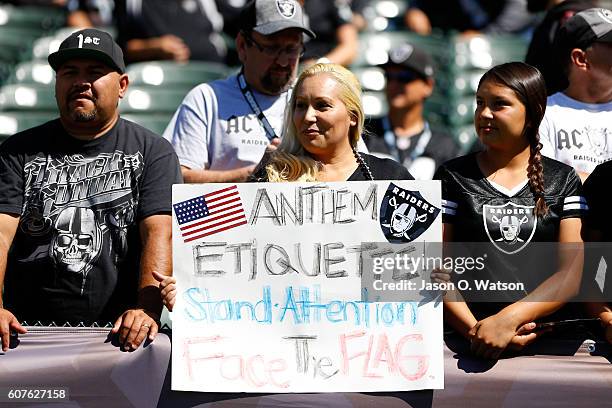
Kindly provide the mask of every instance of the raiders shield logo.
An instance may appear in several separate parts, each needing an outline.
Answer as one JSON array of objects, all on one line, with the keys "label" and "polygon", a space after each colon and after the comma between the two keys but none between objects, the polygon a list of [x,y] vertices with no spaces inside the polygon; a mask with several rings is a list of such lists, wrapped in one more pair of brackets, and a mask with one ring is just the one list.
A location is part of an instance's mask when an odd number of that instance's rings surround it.
[{"label": "raiders shield logo", "polygon": [[282,16],[288,19],[289,19],[293,18],[296,12],[296,5],[294,0],[276,0],[276,5],[279,12]]},{"label": "raiders shield logo", "polygon": [[390,243],[403,243],[410,242],[416,239],[428,229],[439,214],[440,209],[431,204],[417,191],[409,191],[390,183],[390,184],[382,200],[380,211],[380,222],[381,228],[385,236]]},{"label": "raiders shield logo", "polygon": [[491,205],[483,205],[483,215],[485,230],[491,242],[501,251],[507,254],[513,254],[519,252],[527,245],[534,235],[537,223],[537,218],[533,214],[533,206],[528,206],[518,205],[508,201],[506,204],[497,206]]}]

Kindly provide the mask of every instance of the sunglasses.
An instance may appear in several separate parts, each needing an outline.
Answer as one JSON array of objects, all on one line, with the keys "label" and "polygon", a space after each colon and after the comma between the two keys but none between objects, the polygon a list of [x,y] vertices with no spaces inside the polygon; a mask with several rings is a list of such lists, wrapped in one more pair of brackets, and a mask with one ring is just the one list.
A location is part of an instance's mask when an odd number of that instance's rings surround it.
[{"label": "sunglasses", "polygon": [[297,58],[302,57],[305,51],[305,48],[303,44],[298,44],[291,46],[286,47],[270,46],[265,46],[260,44],[250,35],[245,33],[244,36],[245,39],[250,46],[254,45],[260,52],[267,56],[271,58],[277,58],[281,55],[284,55],[290,58]]},{"label": "sunglasses", "polygon": [[409,83],[415,80],[419,79],[423,79],[423,77],[415,72],[409,71],[403,71],[401,72],[386,72],[385,75],[387,82],[396,81],[402,83]]}]

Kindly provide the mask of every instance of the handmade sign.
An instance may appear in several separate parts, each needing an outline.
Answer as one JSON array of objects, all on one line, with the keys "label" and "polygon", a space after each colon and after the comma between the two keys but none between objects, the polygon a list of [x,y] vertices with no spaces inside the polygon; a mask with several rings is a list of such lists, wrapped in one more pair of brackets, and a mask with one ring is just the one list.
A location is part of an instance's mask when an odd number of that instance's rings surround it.
[{"label": "handmade sign", "polygon": [[[219,392],[331,392],[411,390],[443,387],[442,309],[439,302],[406,300],[395,291],[393,301],[385,301],[385,294],[362,285],[362,277],[372,278],[372,261],[395,250],[421,257],[427,249],[425,242],[441,242],[440,184],[434,181],[367,181],[316,184],[312,183],[271,183],[175,185],[173,189],[173,242],[174,274],[177,279],[177,299],[173,314],[172,388],[176,390]],[[423,275],[431,271],[418,270],[414,274]]]}]

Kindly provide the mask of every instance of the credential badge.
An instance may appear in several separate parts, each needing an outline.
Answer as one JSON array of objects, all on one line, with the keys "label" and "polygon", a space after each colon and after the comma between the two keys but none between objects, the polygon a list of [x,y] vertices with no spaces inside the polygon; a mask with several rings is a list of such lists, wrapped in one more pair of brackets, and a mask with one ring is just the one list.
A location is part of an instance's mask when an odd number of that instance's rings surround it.
[{"label": "credential badge", "polygon": [[389,242],[394,243],[401,243],[410,242],[416,239],[428,229],[439,214],[440,209],[434,206],[425,199],[419,191],[415,191],[405,190],[391,182],[382,200],[380,210],[380,223],[382,231]]}]

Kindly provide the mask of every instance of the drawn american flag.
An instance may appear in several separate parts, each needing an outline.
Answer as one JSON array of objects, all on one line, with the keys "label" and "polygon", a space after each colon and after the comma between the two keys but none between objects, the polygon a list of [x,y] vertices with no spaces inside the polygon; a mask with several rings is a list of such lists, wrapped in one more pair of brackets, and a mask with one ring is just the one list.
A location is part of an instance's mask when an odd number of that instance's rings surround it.
[{"label": "drawn american flag", "polygon": [[247,224],[245,214],[237,187],[238,186],[234,185],[229,187],[214,191],[207,194],[174,204],[173,206],[182,235],[185,243],[221,232],[243,225]]}]

